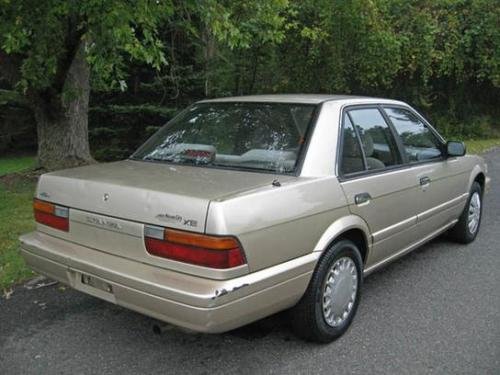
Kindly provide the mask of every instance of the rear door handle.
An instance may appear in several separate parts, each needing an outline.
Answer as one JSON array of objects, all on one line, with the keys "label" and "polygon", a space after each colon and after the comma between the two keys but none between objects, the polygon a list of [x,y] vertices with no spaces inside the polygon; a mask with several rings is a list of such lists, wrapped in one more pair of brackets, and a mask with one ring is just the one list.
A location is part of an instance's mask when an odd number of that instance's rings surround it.
[{"label": "rear door handle", "polygon": [[420,178],[420,185],[422,186],[429,185],[431,181],[431,179],[429,177],[425,176]]},{"label": "rear door handle", "polygon": [[356,194],[354,198],[356,206],[357,205],[367,204],[370,202],[371,198],[370,194],[365,192],[366,193],[362,193]]}]

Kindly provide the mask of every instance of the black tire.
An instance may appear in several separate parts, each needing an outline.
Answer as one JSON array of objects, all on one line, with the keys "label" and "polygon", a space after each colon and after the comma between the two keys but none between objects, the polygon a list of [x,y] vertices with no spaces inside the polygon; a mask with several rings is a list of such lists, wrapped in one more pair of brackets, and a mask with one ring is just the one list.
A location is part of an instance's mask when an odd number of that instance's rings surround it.
[{"label": "black tire", "polygon": [[[479,231],[480,226],[482,217],[482,210],[483,206],[482,201],[482,190],[481,186],[478,182],[474,182],[472,185],[467,202],[461,215],[458,222],[455,225],[449,232],[449,237],[455,241],[460,243],[467,244],[473,241],[476,237]],[[480,202],[479,217],[478,223],[476,228],[473,232],[469,229],[468,222],[468,216],[472,198],[476,192],[479,197]]]},{"label": "black tire", "polygon": [[[350,325],[356,313],[360,298],[363,279],[363,262],[358,248],[351,240],[339,240],[332,245],[322,256],[318,262],[307,289],[300,301],[290,310],[292,328],[297,336],[306,340],[324,343],[330,342],[338,338],[346,332]],[[353,305],[348,316],[343,323],[338,326],[329,325],[326,320],[323,313],[323,290],[326,278],[330,270],[337,260],[344,257],[349,257],[353,262],[357,272],[357,288]]]}]

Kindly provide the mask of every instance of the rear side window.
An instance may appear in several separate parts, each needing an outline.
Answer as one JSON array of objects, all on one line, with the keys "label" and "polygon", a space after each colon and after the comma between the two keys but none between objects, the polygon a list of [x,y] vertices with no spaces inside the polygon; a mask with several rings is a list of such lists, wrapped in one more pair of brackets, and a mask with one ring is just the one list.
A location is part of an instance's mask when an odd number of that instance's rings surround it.
[{"label": "rear side window", "polygon": [[405,154],[410,162],[415,162],[442,158],[442,147],[441,143],[428,127],[414,114],[409,110],[397,107],[385,107],[384,109],[390,120],[394,126],[403,143]]},{"label": "rear side window", "polygon": [[353,126],[348,116],[344,114],[343,130],[341,164],[341,173],[344,175],[364,171],[365,169],[361,148],[356,134]]},{"label": "rear side window", "polygon": [[401,158],[395,140],[391,131],[383,116],[377,108],[361,108],[348,110],[347,114],[352,124],[356,129],[361,141],[366,164],[366,169],[371,170],[377,170],[396,165],[401,164]]}]

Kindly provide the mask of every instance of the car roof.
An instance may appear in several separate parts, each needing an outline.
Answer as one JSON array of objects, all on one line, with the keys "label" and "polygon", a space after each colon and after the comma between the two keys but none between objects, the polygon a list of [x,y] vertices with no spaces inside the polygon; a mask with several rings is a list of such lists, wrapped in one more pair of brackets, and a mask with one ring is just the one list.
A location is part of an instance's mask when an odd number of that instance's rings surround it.
[{"label": "car roof", "polygon": [[202,100],[197,103],[231,102],[263,102],[286,103],[317,104],[329,101],[340,101],[347,102],[351,101],[358,102],[365,100],[371,102],[377,101],[382,102],[386,102],[388,101],[395,102],[394,100],[364,96],[344,95],[311,94],[272,94],[270,95],[260,95],[238,96]]}]

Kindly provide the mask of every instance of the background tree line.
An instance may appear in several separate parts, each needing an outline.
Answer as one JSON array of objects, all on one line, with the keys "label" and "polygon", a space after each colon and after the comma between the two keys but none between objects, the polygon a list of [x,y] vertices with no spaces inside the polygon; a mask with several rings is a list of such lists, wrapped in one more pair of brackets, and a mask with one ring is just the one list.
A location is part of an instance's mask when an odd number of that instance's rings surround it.
[{"label": "background tree line", "polygon": [[[31,124],[37,123],[39,164],[49,169],[86,163],[93,159],[110,160],[126,157],[148,136],[184,106],[204,97],[266,93],[347,93],[397,98],[410,102],[430,118],[446,136],[462,138],[490,137],[498,131],[500,106],[500,0],[278,0],[218,1],[214,0],[148,1],[89,0],[85,2],[54,0],[0,0],[0,137],[4,136],[4,148],[33,143],[35,132]],[[86,143],[87,113],[90,132],[90,153]],[[13,128],[22,135],[9,136]]]}]

